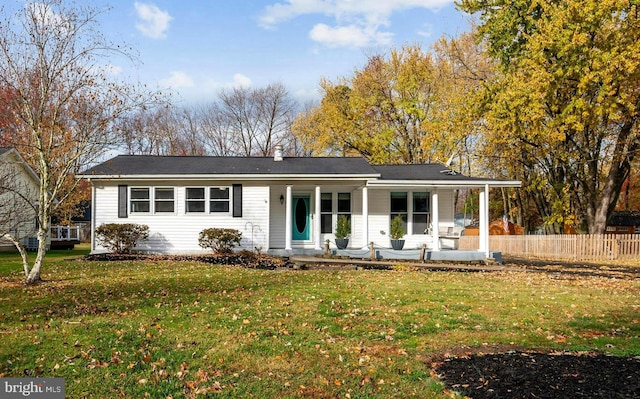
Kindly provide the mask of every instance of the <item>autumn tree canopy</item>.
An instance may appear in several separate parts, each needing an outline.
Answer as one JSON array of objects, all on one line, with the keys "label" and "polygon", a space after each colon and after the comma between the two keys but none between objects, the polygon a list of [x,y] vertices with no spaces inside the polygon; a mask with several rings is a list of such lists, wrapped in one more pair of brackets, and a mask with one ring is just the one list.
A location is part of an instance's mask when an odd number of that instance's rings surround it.
[{"label": "autumn tree canopy", "polygon": [[637,2],[626,0],[513,1],[461,0],[458,5],[462,10],[479,15],[480,21],[479,30],[491,56],[500,61],[501,72],[491,86],[481,106],[488,126],[483,153],[495,168],[509,171],[510,177],[522,179],[547,224],[558,226],[552,231],[561,232],[563,223],[575,223],[588,233],[602,233],[640,146],[638,119],[640,115],[640,22]]},{"label": "autumn tree canopy", "polygon": [[407,164],[439,161],[444,162],[462,146],[468,136],[470,122],[465,120],[467,114],[462,111],[468,95],[474,90],[478,82],[462,71],[461,65],[466,61],[477,62],[468,55],[475,50],[475,45],[468,35],[459,39],[457,47],[443,39],[431,52],[425,52],[419,44],[391,50],[388,56],[376,55],[369,57],[367,64],[360,70],[356,70],[352,77],[339,79],[335,81],[321,80],[323,97],[318,107],[310,109],[296,120],[294,130],[303,143],[317,155],[325,154],[344,155],[355,154],[360,155],[377,164],[401,163]]}]

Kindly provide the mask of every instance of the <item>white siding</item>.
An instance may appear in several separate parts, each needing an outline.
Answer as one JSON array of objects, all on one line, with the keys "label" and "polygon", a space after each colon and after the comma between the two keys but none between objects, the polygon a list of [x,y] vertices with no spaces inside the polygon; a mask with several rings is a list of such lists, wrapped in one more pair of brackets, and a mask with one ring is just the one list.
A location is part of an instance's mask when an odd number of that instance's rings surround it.
[{"label": "white siding", "polygon": [[438,190],[439,204],[439,220],[440,228],[454,227],[454,190],[448,189],[449,190],[440,189]]},{"label": "white siding", "polygon": [[354,189],[351,193],[352,211],[352,234],[348,246],[349,248],[360,249],[365,247],[369,244],[363,242],[363,226],[362,203],[362,190],[358,189]]},{"label": "white siding", "polygon": [[390,216],[389,218],[390,204],[390,191],[381,189],[370,189],[368,193],[369,201],[369,241],[372,241],[376,247],[390,247],[389,235]]},{"label": "white siding", "polygon": [[[144,251],[163,253],[197,253],[208,252],[198,245],[198,235],[203,229],[215,227],[238,229],[242,234],[241,248],[252,250],[256,247],[266,250],[269,237],[269,188],[264,186],[243,184],[243,217],[232,217],[231,208],[229,213],[199,213],[185,214],[185,187],[208,187],[212,184],[203,183],[191,183],[186,186],[167,181],[151,185],[140,183],[129,184],[130,187],[175,187],[175,212],[170,214],[132,213],[126,218],[118,218],[117,212],[118,206],[118,190],[117,183],[96,185],[94,203],[95,208],[94,217],[96,226],[106,223],[134,223],[148,225],[150,234],[149,240],[140,244],[137,249]],[[99,252],[106,250],[94,243],[93,251]],[[232,182],[226,183],[216,183],[215,186],[231,186]]]},{"label": "white siding", "polygon": [[[37,202],[39,194],[39,185],[27,171],[24,161],[11,152],[0,157],[0,178],[5,190],[0,196],[0,203],[3,220],[0,220],[0,236],[6,233],[11,235],[26,245],[28,238],[37,236],[36,221],[37,215],[36,210],[28,206],[28,202],[33,203]],[[0,251],[12,251],[17,250],[11,241],[0,238]]]},{"label": "white siding", "polygon": [[[95,227],[105,223],[136,223],[149,225],[150,240],[140,245],[139,250],[164,253],[202,253],[207,251],[199,247],[197,239],[200,231],[206,228],[216,227],[233,228],[242,232],[241,248],[252,250],[257,247],[264,251],[268,249],[281,249],[285,247],[285,204],[280,204],[280,196],[286,197],[286,184],[269,182],[243,184],[243,217],[233,218],[231,212],[227,214],[193,213],[188,215],[185,211],[185,187],[231,186],[233,182],[188,182],[165,181],[152,184],[136,182],[112,182],[95,182],[94,215]],[[129,214],[129,218],[118,218],[118,184],[126,184],[130,187],[175,187],[175,214]],[[389,232],[390,191],[408,191],[409,212],[411,216],[411,189],[377,189],[369,188],[369,226],[368,241],[373,241],[376,247],[390,248]],[[352,232],[349,243],[349,248],[362,248],[366,246],[362,229],[362,194],[361,185],[345,184],[321,184],[321,193],[333,192],[333,225],[335,229],[337,206],[337,192],[351,192]],[[292,193],[297,194],[308,194],[310,198],[312,232],[311,241],[295,247],[314,248],[319,239],[321,248],[327,239],[335,247],[333,234],[323,234],[319,237],[314,237],[315,231],[314,224],[320,222],[315,216],[315,184],[292,184]],[[454,225],[453,189],[438,189],[440,230]],[[409,225],[409,232],[405,237],[405,249],[418,248],[425,244],[431,248],[431,235],[421,234],[413,235]],[[93,250],[97,252],[106,250],[94,244]],[[423,193],[431,189],[415,189]]]},{"label": "white siding", "polygon": [[[331,185],[321,184],[321,193],[333,193],[333,223],[334,229],[337,219],[336,215],[337,209],[337,193],[351,193],[352,217],[352,234],[350,238],[349,247],[354,248],[359,248],[361,239],[362,230],[361,219],[362,199],[361,191],[354,186],[350,185]],[[285,214],[286,204],[280,204],[280,196],[286,197],[286,185],[273,185],[271,188],[271,201],[272,205],[270,219],[270,248],[275,249],[281,249],[285,247]],[[316,223],[320,223],[315,214],[315,185],[303,184],[292,184],[292,191],[293,195],[301,194],[309,195],[310,201],[311,223],[311,238],[310,242],[304,243],[293,243],[294,248],[315,248],[316,239],[319,239],[321,249],[326,239],[330,240],[331,246],[335,247],[333,233],[321,234],[319,238],[315,237],[315,230]]]},{"label": "white siding", "polygon": [[276,186],[272,186],[270,196],[271,208],[269,224],[269,248],[276,249],[283,249],[285,246],[285,205],[280,203],[280,196],[286,197],[286,186],[280,185]]},{"label": "white siding", "polygon": [[[415,190],[392,189],[394,190],[378,189],[369,189],[369,241],[373,241],[376,247],[382,247],[386,248],[390,247],[389,229],[390,225],[390,191],[396,191],[401,192],[405,191],[409,193],[408,198],[408,208],[411,215],[412,198],[411,193]],[[438,189],[439,220],[440,228],[454,226],[454,217],[453,190],[449,189]],[[431,248],[432,244],[432,239],[431,235],[423,234],[411,235],[411,226],[409,225],[408,232],[404,238],[405,242],[404,248],[408,249],[419,248],[424,244]],[[421,189],[416,191],[426,191]]]}]

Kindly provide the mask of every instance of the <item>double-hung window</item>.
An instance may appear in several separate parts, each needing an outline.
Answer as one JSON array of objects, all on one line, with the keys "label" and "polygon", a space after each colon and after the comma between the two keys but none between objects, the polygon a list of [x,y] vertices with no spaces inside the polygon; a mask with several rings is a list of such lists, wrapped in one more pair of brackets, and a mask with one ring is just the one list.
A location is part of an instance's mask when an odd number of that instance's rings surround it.
[{"label": "double-hung window", "polygon": [[425,192],[413,192],[413,198],[412,233],[415,234],[426,234],[430,223],[430,206],[429,193]]},{"label": "double-hung window", "polygon": [[337,204],[337,215],[338,217],[342,215],[346,216],[349,221],[351,221],[351,193],[338,193]]},{"label": "double-hung window", "polygon": [[140,188],[131,188],[130,193],[130,213],[149,213],[151,210],[150,193],[150,189],[147,187]]},{"label": "double-hung window", "polygon": [[209,204],[211,213],[218,213],[229,212],[230,208],[230,192],[229,187],[211,187],[209,190]]},{"label": "double-hung window", "polygon": [[333,193],[321,193],[321,233],[326,234],[332,234],[332,224],[333,202]]},{"label": "double-hung window", "polygon": [[403,222],[403,227],[405,231],[407,231],[408,211],[408,192],[390,192],[390,221],[394,219],[395,217],[400,216]]},{"label": "double-hung window", "polygon": [[186,187],[186,204],[185,208],[187,213],[205,213],[205,187]]},{"label": "double-hung window", "polygon": [[175,191],[173,187],[165,188],[156,187],[154,190],[154,209],[155,213],[173,213],[175,210],[174,191]]},{"label": "double-hung window", "polygon": [[157,187],[153,188],[149,187],[134,187],[130,189],[130,197],[129,204],[131,213],[173,213],[175,210],[175,189],[172,187]]}]

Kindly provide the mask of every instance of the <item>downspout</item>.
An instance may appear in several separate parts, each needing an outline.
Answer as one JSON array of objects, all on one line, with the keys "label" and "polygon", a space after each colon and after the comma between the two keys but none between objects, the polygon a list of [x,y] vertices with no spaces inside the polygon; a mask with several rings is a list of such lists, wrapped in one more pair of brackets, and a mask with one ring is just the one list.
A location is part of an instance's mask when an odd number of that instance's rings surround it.
[{"label": "downspout", "polygon": [[96,188],[91,179],[88,179],[89,183],[91,186],[92,197],[91,208],[91,223],[90,221],[91,229],[90,233],[91,235],[91,253],[94,253],[96,249],[95,231],[96,227],[95,222],[96,224]]}]

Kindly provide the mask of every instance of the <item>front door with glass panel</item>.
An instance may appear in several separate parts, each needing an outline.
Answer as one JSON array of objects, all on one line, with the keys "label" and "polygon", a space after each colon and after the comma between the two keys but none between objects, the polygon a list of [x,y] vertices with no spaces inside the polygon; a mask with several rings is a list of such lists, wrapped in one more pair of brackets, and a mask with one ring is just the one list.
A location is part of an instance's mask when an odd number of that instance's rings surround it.
[{"label": "front door with glass panel", "polygon": [[292,236],[293,240],[302,241],[306,241],[310,240],[311,223],[310,222],[310,195],[293,195],[292,200],[292,230],[293,234]]}]

